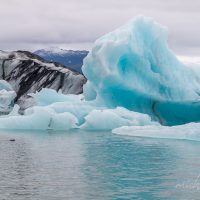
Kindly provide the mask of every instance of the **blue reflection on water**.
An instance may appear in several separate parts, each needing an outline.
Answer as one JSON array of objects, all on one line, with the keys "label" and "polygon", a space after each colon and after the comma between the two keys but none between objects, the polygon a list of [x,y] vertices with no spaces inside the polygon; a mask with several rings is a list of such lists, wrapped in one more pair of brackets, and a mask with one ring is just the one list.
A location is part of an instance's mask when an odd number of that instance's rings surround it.
[{"label": "blue reflection on water", "polygon": [[[199,142],[179,140],[153,139],[146,138],[126,137],[112,134],[109,132],[78,132],[58,133],[44,133],[12,132],[0,133],[0,193],[2,199],[13,199],[18,200],[33,199],[53,199],[78,199],[82,200],[99,199],[105,200],[114,199],[143,199],[152,200],[173,199],[198,199],[200,195],[200,182],[198,179],[200,172],[200,161],[199,156],[200,146]],[[9,138],[15,138],[16,142],[10,142]]]}]

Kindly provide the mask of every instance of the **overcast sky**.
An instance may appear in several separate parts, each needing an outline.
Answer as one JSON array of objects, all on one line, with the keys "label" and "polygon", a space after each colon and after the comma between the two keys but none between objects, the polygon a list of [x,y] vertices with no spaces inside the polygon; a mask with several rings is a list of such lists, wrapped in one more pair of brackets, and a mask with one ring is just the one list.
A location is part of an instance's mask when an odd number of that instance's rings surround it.
[{"label": "overcast sky", "polygon": [[56,47],[78,49],[90,49],[93,42],[99,37],[125,23],[136,15],[146,15],[152,17],[156,20],[169,28],[169,42],[171,47],[177,54],[188,55],[200,55],[200,0],[0,0],[0,49],[9,50],[20,49],[35,50],[39,48],[52,47]]}]

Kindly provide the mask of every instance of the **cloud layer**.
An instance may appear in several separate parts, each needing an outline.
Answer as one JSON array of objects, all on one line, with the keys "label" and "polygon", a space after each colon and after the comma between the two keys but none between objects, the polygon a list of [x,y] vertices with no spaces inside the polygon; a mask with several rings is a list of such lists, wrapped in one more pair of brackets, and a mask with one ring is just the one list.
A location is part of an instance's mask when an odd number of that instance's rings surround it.
[{"label": "cloud layer", "polygon": [[83,48],[90,48],[90,43],[93,43],[97,38],[106,33],[113,30],[138,14],[142,14],[153,17],[156,20],[164,25],[169,27],[170,33],[170,45],[177,53],[184,54],[193,54],[200,55],[200,0],[195,0],[191,1],[187,0],[167,0],[169,1],[154,0],[82,0],[0,0],[0,49],[34,49],[42,47],[55,46],[64,46],[73,48],[75,42],[77,44],[75,48],[81,48],[81,44]]}]

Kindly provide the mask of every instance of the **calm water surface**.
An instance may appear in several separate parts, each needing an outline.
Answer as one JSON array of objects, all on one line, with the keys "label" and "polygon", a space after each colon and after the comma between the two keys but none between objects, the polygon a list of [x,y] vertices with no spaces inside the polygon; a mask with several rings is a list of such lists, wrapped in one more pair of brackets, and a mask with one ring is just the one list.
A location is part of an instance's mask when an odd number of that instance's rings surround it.
[{"label": "calm water surface", "polygon": [[[183,200],[200,200],[200,142],[177,140],[156,139],[129,137],[121,136],[106,132],[78,132],[59,133],[29,132],[6,132],[0,133],[0,200],[68,200],[104,200],[117,199],[121,200],[125,199],[152,200],[174,200],[178,199]],[[9,138],[15,138],[16,142],[10,142]]]}]

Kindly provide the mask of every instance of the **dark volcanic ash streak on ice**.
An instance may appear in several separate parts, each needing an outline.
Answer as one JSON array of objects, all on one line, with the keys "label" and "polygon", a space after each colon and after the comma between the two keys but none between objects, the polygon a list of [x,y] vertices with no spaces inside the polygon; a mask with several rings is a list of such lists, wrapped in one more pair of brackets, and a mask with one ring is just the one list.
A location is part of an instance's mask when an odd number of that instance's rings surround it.
[{"label": "dark volcanic ash streak on ice", "polygon": [[[28,107],[33,103],[31,98],[28,103],[28,98],[27,94],[32,93],[39,91],[43,88],[50,88],[59,91],[59,90],[64,94],[79,94],[83,92],[83,84],[85,84],[86,80],[84,76],[78,72],[65,68],[63,65],[51,62],[48,62],[38,56],[33,54],[29,52],[24,51],[8,52],[0,51],[0,79],[5,80],[10,83],[17,94],[16,101],[20,104],[22,108]],[[30,105],[25,105],[29,103]],[[23,100],[26,99],[26,101]]]}]

